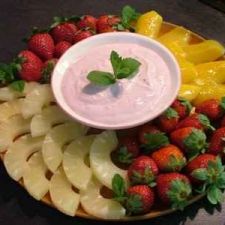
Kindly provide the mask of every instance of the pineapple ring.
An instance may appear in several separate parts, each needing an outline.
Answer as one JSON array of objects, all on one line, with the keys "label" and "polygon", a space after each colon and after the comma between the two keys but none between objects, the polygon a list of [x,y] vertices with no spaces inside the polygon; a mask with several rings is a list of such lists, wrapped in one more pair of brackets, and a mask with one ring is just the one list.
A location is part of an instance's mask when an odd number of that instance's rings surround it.
[{"label": "pineapple ring", "polygon": [[101,188],[102,184],[98,182],[95,178],[92,178],[92,179],[88,185],[88,188],[84,191],[85,190],[80,191],[80,198],[81,204],[84,209],[87,213],[96,217],[102,218],[105,219],[119,219],[125,216],[126,211],[125,210],[122,205],[121,205],[117,202],[115,200],[109,199],[104,198],[100,193]]},{"label": "pineapple ring", "polygon": [[62,147],[66,144],[77,138],[77,137],[85,135],[87,131],[87,127],[75,122],[67,122],[67,123],[59,125],[55,127],[53,127],[45,137],[45,139],[43,143],[42,150],[44,161],[50,171],[55,172],[61,163],[63,158],[63,152]]},{"label": "pineapple ring", "polygon": [[39,85],[33,89],[30,93],[27,94],[22,105],[22,114],[24,118],[29,118],[36,114],[41,113],[42,107],[49,104],[49,103],[54,101],[54,100],[52,92],[50,85],[46,84],[42,84],[44,85]]},{"label": "pineapple ring", "polygon": [[113,177],[115,174],[119,174],[126,180],[127,180],[126,171],[119,168],[115,165],[113,163],[110,156],[112,151],[116,148],[118,144],[118,140],[115,132],[113,131],[105,131],[96,137],[91,147],[90,156],[90,160],[91,168],[94,174],[99,181],[103,184],[110,189],[112,189],[112,184],[111,184]]},{"label": "pineapple ring", "polygon": [[20,114],[21,112],[21,106],[23,99],[16,99],[14,100],[0,104],[0,122],[4,122],[12,116],[17,115],[15,114]]},{"label": "pineapple ring", "polygon": [[33,82],[28,82],[30,83],[25,83],[25,87],[23,92],[18,92],[9,87],[4,87],[0,88],[0,101],[10,101],[18,98],[23,97],[27,95],[29,93],[36,87],[40,85],[39,83]]},{"label": "pineapple ring", "polygon": [[41,110],[43,111],[39,114],[34,115],[33,119],[32,117],[30,128],[31,126],[31,135],[34,137],[44,135],[46,135],[53,125],[64,122],[65,122],[71,119],[57,106],[55,105],[51,105]]},{"label": "pineapple ring", "polygon": [[34,153],[28,161],[27,165],[28,165],[24,172],[23,176],[24,186],[31,196],[38,200],[41,200],[46,194],[49,190],[49,181],[46,177],[45,175],[48,170],[46,165],[44,163],[41,151],[37,151],[39,152]]},{"label": "pineapple ring", "polygon": [[4,157],[4,164],[7,171],[10,177],[17,181],[23,176],[23,174],[27,167],[27,158],[33,153],[41,148],[43,141],[43,137],[38,137],[34,138],[29,135],[24,135],[15,141],[10,147],[6,153]]},{"label": "pineapple ring", "polygon": [[80,197],[81,196],[72,190],[72,186],[70,183],[67,179],[65,174],[62,168],[59,168],[56,172],[52,177],[50,181],[49,190],[51,199],[56,208],[60,211],[70,216],[74,216],[76,212],[79,205]]},{"label": "pineapple ring", "polygon": [[13,143],[14,138],[18,136],[26,133],[30,131],[30,119],[24,119],[20,114],[18,115],[13,116],[6,121],[2,123],[0,123],[0,152],[2,152],[6,151],[9,146]]},{"label": "pineapple ring", "polygon": [[85,190],[92,176],[92,170],[84,163],[85,157],[89,154],[91,146],[94,140],[95,136],[96,135],[88,135],[90,136],[86,136],[80,137],[78,138],[69,145],[66,149],[64,153],[63,163],[63,167],[66,175],[69,181],[77,188],[81,190]]}]

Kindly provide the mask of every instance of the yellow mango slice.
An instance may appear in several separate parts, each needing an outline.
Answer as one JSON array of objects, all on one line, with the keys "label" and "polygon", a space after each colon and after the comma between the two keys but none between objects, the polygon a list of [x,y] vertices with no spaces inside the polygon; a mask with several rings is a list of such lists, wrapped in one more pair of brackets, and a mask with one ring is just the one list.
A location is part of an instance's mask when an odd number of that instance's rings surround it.
[{"label": "yellow mango slice", "polygon": [[191,32],[188,30],[182,27],[177,27],[168,32],[158,38],[158,41],[162,43],[162,44],[166,44],[175,42],[180,45],[187,45],[189,43],[191,36]]},{"label": "yellow mango slice", "polygon": [[172,53],[178,61],[184,59],[185,59],[186,55],[184,51],[181,46],[174,42],[172,44],[172,42],[170,43],[164,43],[165,47],[167,47]]},{"label": "yellow mango slice", "polygon": [[198,95],[195,99],[193,103],[195,104],[193,105],[198,105],[204,101],[208,99],[212,99],[212,98],[220,100],[224,95],[225,97],[225,85],[205,85],[204,87],[203,85]]},{"label": "yellow mango slice", "polygon": [[140,16],[136,24],[136,32],[140,34],[144,35],[151,38],[155,38],[157,37],[161,27],[163,20],[163,19],[158,13],[154,11],[150,11]]},{"label": "yellow mango slice", "polygon": [[181,86],[178,96],[188,100],[191,101],[193,101],[198,95],[201,89],[201,88],[196,85],[185,84],[181,85]]},{"label": "yellow mango slice", "polygon": [[183,49],[186,54],[186,59],[191,62],[195,64],[205,63],[208,62],[216,60],[222,56],[224,55],[225,51],[224,47],[218,42],[213,40],[207,40],[200,43],[191,45],[183,46]]}]

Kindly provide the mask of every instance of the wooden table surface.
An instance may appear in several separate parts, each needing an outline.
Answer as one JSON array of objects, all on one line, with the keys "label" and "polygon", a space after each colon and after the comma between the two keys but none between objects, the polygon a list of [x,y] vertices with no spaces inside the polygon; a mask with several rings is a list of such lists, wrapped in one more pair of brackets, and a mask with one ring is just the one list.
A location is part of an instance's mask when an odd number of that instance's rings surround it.
[{"label": "wooden table surface", "polygon": [[[98,15],[106,13],[113,14],[119,14],[121,9],[125,4],[129,4],[133,6],[141,12],[144,12],[153,9],[159,12],[164,18],[167,21],[182,25],[208,38],[215,39],[225,44],[225,14],[211,8],[196,0],[99,0],[30,0],[0,0],[0,62],[7,62],[13,58],[25,46],[21,39],[29,35],[32,26],[47,27],[53,16],[66,16],[80,14],[91,14]],[[87,225],[104,224],[104,223],[76,218],[70,218],[34,200],[16,183],[8,177],[2,164],[0,162],[0,225],[80,225],[78,224]],[[197,203],[186,208],[183,212],[179,212],[149,221],[141,222],[141,224],[163,225],[169,224],[174,225],[182,224],[189,225],[221,225],[225,224],[225,205],[216,207],[210,207],[205,199]],[[140,224],[136,221],[134,224]]]}]

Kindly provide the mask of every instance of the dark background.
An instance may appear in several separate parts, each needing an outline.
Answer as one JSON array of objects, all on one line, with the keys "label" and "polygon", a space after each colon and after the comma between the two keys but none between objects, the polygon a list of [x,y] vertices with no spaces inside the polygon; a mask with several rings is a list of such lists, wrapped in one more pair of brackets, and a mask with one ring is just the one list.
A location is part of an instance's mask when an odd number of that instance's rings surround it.
[{"label": "dark background", "polygon": [[[98,15],[106,13],[113,14],[119,14],[121,9],[125,4],[129,4],[135,7],[138,11],[143,12],[154,9],[160,13],[164,18],[167,21],[182,25],[208,38],[215,39],[225,44],[225,14],[222,13],[196,0],[38,0],[0,0],[0,62],[8,62],[21,50],[25,48],[25,44],[20,40],[24,37],[27,37],[30,33],[31,28],[35,26],[43,28],[47,27],[51,22],[53,16],[65,16],[85,14],[89,14]],[[104,223],[97,222],[76,218],[70,218],[34,200],[17,184],[8,177],[2,164],[0,162],[0,225],[75,225],[81,224],[84,225],[103,225]],[[140,223],[142,224],[163,225],[167,224],[174,225],[182,224],[189,225],[220,225],[225,224],[225,207],[210,207],[205,199],[183,210],[185,212],[179,212],[163,217]],[[141,224],[136,221],[134,224]]]}]

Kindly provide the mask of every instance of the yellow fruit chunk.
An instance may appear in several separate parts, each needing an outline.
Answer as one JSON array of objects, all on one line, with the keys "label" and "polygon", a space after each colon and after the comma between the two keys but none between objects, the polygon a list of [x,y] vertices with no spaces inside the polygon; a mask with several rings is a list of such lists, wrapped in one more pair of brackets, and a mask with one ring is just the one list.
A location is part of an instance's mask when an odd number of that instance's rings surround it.
[{"label": "yellow fruit chunk", "polygon": [[178,97],[181,97],[190,101],[193,101],[198,95],[201,89],[201,88],[196,85],[184,84],[181,87],[178,95],[180,96]]},{"label": "yellow fruit chunk", "polygon": [[198,77],[195,82],[196,84],[201,85],[205,84],[208,81],[214,82],[220,84],[225,83],[225,60],[221,61],[211,62],[197,65],[196,68],[196,69],[198,73]]},{"label": "yellow fruit chunk", "polygon": [[168,32],[158,38],[158,41],[162,43],[162,44],[166,44],[175,42],[180,45],[185,45],[189,43],[191,36],[191,32],[188,30],[182,27],[177,27]]},{"label": "yellow fruit chunk", "polygon": [[180,45],[179,45],[175,42],[171,43],[173,42],[169,43],[164,43],[165,47],[167,47],[172,53],[178,61],[184,59],[185,59],[186,55],[184,51]]},{"label": "yellow fruit chunk", "polygon": [[199,93],[199,94],[194,101],[194,105],[197,105],[208,99],[212,99],[212,98],[220,100],[224,95],[225,97],[225,85],[205,85],[204,87],[203,85]]},{"label": "yellow fruit chunk", "polygon": [[140,16],[137,22],[136,27],[136,32],[140,34],[144,35],[151,38],[155,38],[157,37],[161,27],[163,19],[158,13],[154,11],[150,11]]},{"label": "yellow fruit chunk", "polygon": [[189,61],[195,63],[193,64],[197,64],[213,61],[219,58],[224,55],[225,51],[224,47],[218,42],[213,40],[207,40],[200,43],[186,46],[183,47],[183,49],[186,54],[186,59]]}]

